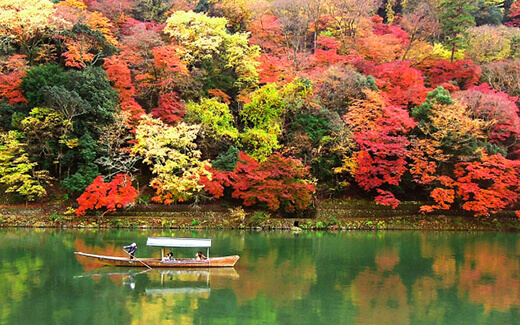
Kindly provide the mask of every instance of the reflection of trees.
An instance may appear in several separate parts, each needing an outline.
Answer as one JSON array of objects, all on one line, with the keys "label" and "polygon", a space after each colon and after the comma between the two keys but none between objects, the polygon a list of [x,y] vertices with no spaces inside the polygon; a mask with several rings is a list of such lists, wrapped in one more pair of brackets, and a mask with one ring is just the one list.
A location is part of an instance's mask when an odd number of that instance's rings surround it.
[{"label": "reflection of trees", "polygon": [[378,266],[378,270],[381,272],[393,270],[395,266],[399,263],[400,259],[398,253],[397,248],[394,247],[390,248],[384,248],[379,250],[376,254],[375,261]]},{"label": "reflection of trees", "polygon": [[199,297],[191,297],[188,295],[166,295],[150,296],[141,295],[134,299],[127,299],[125,303],[127,310],[132,311],[132,320],[130,324],[194,324],[194,315],[197,311],[199,307]]},{"label": "reflection of trees", "polygon": [[105,289],[112,285],[109,281],[100,281],[98,285],[92,285],[86,281],[74,281],[72,275],[80,273],[82,269],[72,256],[74,239],[81,235],[76,232],[64,232],[57,230],[31,230],[9,230],[0,232],[0,279],[0,324],[103,324],[115,314],[119,315],[120,323],[128,323],[128,313],[120,309],[121,304],[113,303],[121,299],[117,292],[111,292],[111,295],[95,295],[100,288]]},{"label": "reflection of trees", "polygon": [[506,311],[512,308],[520,308],[520,260],[506,255],[505,248],[500,242],[479,241],[471,245],[466,245],[464,263],[461,267],[459,275],[460,288],[459,295],[467,295],[472,302],[483,304],[485,309],[486,314],[493,310]]},{"label": "reflection of trees", "polygon": [[295,263],[290,259],[279,261],[279,251],[275,250],[269,250],[266,255],[260,258],[253,264],[247,261],[247,256],[243,256],[245,260],[240,262],[246,265],[254,265],[254,268],[243,269],[239,269],[240,277],[248,280],[234,284],[234,290],[239,301],[243,301],[256,298],[261,296],[272,300],[275,306],[279,307],[284,305],[291,301],[300,299],[308,295],[310,287],[316,279],[316,274],[314,266],[309,255],[300,259]]},{"label": "reflection of trees", "polygon": [[[350,290],[345,291],[346,294],[357,308],[357,315],[355,319],[355,323],[368,324],[409,324],[410,314],[407,298],[407,289],[402,282],[401,278],[393,270],[400,260],[397,248],[384,247],[376,252],[375,260],[377,267],[377,272],[368,268],[360,273],[350,286]],[[342,289],[338,287],[335,289]]]},{"label": "reflection of trees", "polygon": [[[71,275],[84,273],[84,268],[71,252],[78,250],[106,254],[122,255],[121,246],[133,241],[140,243],[140,257],[159,253],[143,246],[147,236],[166,236],[164,232],[153,230],[147,232],[41,231],[0,231],[0,324],[31,323],[48,324],[81,323],[97,324],[110,323],[161,323],[190,324],[222,323],[247,324],[254,323],[285,324],[400,324],[475,323],[503,324],[517,322],[520,308],[520,244],[517,234],[467,233],[420,233],[382,232],[330,233],[304,232],[296,237],[289,233],[235,233],[229,232],[207,233],[201,235],[215,240],[212,255],[238,253],[242,256],[235,269],[240,275],[238,279],[212,278],[209,282],[209,291],[192,294],[146,295],[144,288],[163,286],[163,280],[175,286],[207,287],[206,277],[192,274],[182,274],[173,279],[163,279],[160,273],[137,274],[135,291],[121,284],[121,275],[115,280],[108,276],[73,279]],[[175,232],[178,237],[201,236]]]},{"label": "reflection of trees", "polygon": [[356,323],[363,324],[410,324],[410,312],[407,300],[407,289],[403,284],[399,275],[386,275],[382,272],[375,272],[370,270],[366,270],[360,274],[352,284],[351,289],[351,298],[353,302],[358,309],[358,314],[356,318]]},{"label": "reflection of trees", "polygon": [[[375,263],[358,263],[357,267],[364,265],[364,269],[350,282],[338,276],[334,289],[343,293],[346,306],[350,302],[356,307],[354,322],[366,324],[406,324],[410,323],[433,324],[440,322],[481,322],[502,323],[509,318],[514,319],[520,303],[520,260],[513,257],[517,248],[491,235],[481,240],[474,235],[420,233],[418,242],[414,236],[409,236],[407,243],[400,246],[394,244],[397,237],[391,239],[382,237],[388,244],[374,247],[367,246],[366,255],[371,255]],[[417,242],[420,255],[411,253],[410,242]],[[414,259],[417,263],[416,270],[411,270],[410,265]]]},{"label": "reflection of trees", "polygon": [[0,292],[2,293],[0,296],[0,324],[8,324],[10,317],[15,316],[17,311],[22,304],[23,300],[30,292],[32,287],[36,286],[40,281],[38,270],[42,267],[43,261],[39,258],[32,258],[29,256],[23,256],[13,261],[2,261],[0,271]]},{"label": "reflection of trees", "polygon": [[428,258],[433,259],[433,263],[432,268],[435,275],[436,283],[443,288],[451,288],[456,282],[457,273],[455,255],[447,240],[431,240],[431,237],[427,236],[422,236],[421,241],[421,248],[422,256]]},{"label": "reflection of trees", "polygon": [[424,277],[417,280],[413,285],[411,289],[412,293],[412,318],[420,324],[436,323],[434,320],[440,320],[445,319],[445,313],[448,305],[439,301],[438,286],[438,281],[431,277]]}]

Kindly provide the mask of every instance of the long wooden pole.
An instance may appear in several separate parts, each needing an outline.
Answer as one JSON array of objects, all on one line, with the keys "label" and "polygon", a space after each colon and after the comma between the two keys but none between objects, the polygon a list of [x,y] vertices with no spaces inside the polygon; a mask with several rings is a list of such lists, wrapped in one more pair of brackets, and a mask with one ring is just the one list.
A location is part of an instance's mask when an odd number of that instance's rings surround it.
[{"label": "long wooden pole", "polygon": [[[135,259],[144,265],[149,269],[153,269],[152,268],[141,260],[134,256],[133,255],[134,259]],[[130,253],[123,249],[123,251],[132,257],[132,255]]]}]

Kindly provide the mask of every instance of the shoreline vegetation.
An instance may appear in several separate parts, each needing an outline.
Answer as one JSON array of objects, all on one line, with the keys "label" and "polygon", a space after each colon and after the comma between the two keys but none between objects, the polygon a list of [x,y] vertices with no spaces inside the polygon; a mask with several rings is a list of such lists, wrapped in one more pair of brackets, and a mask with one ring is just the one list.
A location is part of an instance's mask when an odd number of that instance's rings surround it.
[{"label": "shoreline vegetation", "polygon": [[506,211],[487,217],[475,217],[461,211],[446,211],[436,214],[420,214],[418,210],[422,203],[418,202],[405,202],[396,210],[364,200],[328,200],[317,202],[312,214],[295,216],[286,216],[258,209],[244,209],[240,207],[231,207],[225,204],[187,205],[174,205],[167,207],[158,204],[148,205],[136,205],[131,208],[106,214],[98,213],[79,217],[67,211],[66,205],[0,205],[0,228],[35,228],[122,229],[216,229],[270,231],[275,230],[289,230],[295,232],[310,230],[345,231],[358,230],[410,230],[455,231],[520,231],[520,220],[513,211]]}]

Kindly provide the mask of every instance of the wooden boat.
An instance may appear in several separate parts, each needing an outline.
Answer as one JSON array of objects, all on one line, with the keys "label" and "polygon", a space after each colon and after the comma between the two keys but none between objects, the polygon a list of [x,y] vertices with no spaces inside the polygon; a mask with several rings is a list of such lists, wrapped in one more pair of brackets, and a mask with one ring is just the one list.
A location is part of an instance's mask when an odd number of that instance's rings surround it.
[{"label": "wooden boat", "polygon": [[[164,237],[149,237],[146,246],[161,247],[161,258],[139,258],[131,259],[127,257],[108,256],[91,254],[80,252],[75,252],[75,254],[86,257],[95,259],[102,264],[113,266],[138,267],[144,267],[148,266],[152,268],[159,267],[180,268],[178,267],[188,268],[233,267],[241,256],[236,255],[220,257],[209,257],[209,249],[211,246],[211,239],[174,238]],[[198,260],[194,258],[174,258],[170,259],[166,254],[166,248],[207,248],[207,258]]]}]

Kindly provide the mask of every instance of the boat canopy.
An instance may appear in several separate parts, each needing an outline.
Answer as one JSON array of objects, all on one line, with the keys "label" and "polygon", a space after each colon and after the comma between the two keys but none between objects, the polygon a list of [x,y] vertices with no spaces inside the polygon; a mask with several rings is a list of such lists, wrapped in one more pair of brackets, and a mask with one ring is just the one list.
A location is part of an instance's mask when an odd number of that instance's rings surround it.
[{"label": "boat canopy", "polygon": [[148,237],[146,245],[148,246],[163,247],[171,247],[194,248],[207,248],[211,247],[211,239],[189,238],[182,238],[160,237]]}]

